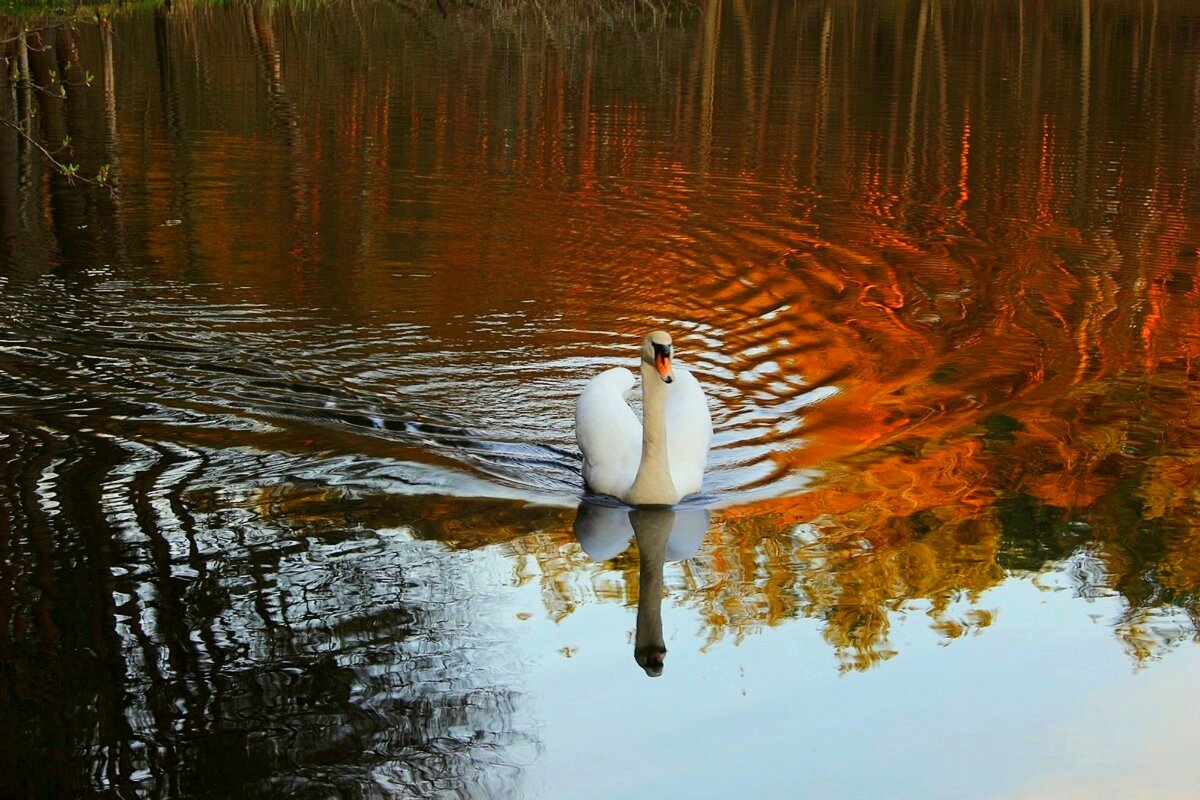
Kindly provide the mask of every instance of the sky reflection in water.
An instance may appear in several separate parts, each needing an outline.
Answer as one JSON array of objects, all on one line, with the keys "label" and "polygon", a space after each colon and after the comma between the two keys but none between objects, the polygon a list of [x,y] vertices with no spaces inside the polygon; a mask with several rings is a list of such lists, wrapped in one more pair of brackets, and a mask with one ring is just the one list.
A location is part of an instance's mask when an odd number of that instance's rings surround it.
[{"label": "sky reflection in water", "polygon": [[[110,164],[115,190],[66,185],[9,127],[0,131],[0,511],[0,794],[7,796],[704,796],[999,797],[1194,796],[1199,598],[1197,365],[1200,349],[1196,167],[1200,144],[1200,15],[1185,4],[772,3],[706,2],[665,13],[552,10],[541,16],[446,1],[445,6],[197,4],[127,10],[42,34],[49,47],[29,53],[31,76],[45,84],[89,70],[93,87],[66,82],[66,101],[3,84],[0,112],[38,108],[35,133],[52,142],[69,135],[84,174]],[[588,375],[633,360],[642,334],[669,325],[680,357],[709,387],[717,439],[703,498],[675,513],[583,505],[570,408]]]}]

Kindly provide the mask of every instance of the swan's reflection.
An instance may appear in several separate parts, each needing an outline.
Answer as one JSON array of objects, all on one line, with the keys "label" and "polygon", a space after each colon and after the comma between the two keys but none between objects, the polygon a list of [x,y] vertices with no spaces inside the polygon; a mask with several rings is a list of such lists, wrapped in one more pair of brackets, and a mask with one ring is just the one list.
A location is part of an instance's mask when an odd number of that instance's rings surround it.
[{"label": "swan's reflection", "polygon": [[705,508],[635,508],[604,505],[584,500],[579,506],[574,526],[574,533],[584,551],[596,561],[607,561],[622,553],[633,538],[637,539],[639,555],[639,595],[634,658],[651,678],[662,674],[666,649],[662,631],[661,606],[664,593],[663,568],[665,562],[686,559],[698,550],[708,529],[709,513]]}]

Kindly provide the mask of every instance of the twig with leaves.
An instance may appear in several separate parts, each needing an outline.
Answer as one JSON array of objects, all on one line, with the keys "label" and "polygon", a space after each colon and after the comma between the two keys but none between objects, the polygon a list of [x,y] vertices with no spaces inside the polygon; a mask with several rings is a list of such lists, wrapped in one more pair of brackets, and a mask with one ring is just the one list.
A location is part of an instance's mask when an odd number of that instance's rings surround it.
[{"label": "twig with leaves", "polygon": [[[15,122],[8,119],[0,119],[0,123],[16,131],[18,135],[42,153],[56,171],[66,177],[69,184],[73,185],[76,180],[92,185],[100,185],[109,186],[109,175],[110,167],[106,164],[100,167],[95,177],[89,178],[79,174],[80,165],[59,160],[55,154],[29,134],[21,123],[26,121]],[[69,147],[69,139],[63,142],[64,149]]]},{"label": "twig with leaves", "polygon": [[[0,122],[15,131],[20,138],[41,152],[54,170],[65,177],[69,185],[73,185],[78,181],[91,185],[108,186],[109,190],[114,190],[109,180],[110,164],[101,165],[93,178],[80,174],[81,165],[60,159],[61,153],[71,150],[70,136],[64,138],[59,149],[53,151],[41,142],[32,133],[32,122],[36,112],[28,107],[25,118],[19,120],[14,112],[13,118],[0,117]],[[69,81],[52,68],[48,71],[49,83],[43,84],[31,79],[26,66],[14,76],[13,87],[29,91],[36,91],[55,100],[68,100],[67,86],[90,87],[96,77],[85,68],[82,80]],[[25,51],[43,52],[51,47],[42,36],[44,29],[24,31],[0,43],[18,42]],[[6,72],[9,68],[9,58],[3,58],[3,67]]]}]

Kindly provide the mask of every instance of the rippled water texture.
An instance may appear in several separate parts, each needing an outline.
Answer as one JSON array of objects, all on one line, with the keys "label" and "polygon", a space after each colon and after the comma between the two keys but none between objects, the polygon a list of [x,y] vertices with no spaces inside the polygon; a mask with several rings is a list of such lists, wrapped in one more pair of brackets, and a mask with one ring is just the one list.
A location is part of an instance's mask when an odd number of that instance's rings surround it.
[{"label": "rippled water texture", "polygon": [[[0,795],[7,797],[794,797],[1195,797],[1200,609],[1200,279],[1200,10],[1187,2],[1015,1],[593,3],[425,0],[213,4],[182,1],[57,17],[1,16],[0,146]],[[662,326],[709,392],[716,433],[704,494],[675,513],[583,504],[572,402],[589,375],[634,361],[641,336]],[[106,169],[110,186],[67,181],[17,128],[89,177]]]}]

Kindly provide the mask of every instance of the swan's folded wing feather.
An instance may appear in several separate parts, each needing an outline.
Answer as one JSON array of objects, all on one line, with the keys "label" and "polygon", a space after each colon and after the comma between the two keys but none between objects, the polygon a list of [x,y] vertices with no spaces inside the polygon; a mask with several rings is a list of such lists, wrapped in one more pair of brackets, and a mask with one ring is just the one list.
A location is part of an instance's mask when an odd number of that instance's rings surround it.
[{"label": "swan's folded wing feather", "polygon": [[700,384],[688,370],[677,365],[675,369],[675,380],[667,401],[667,443],[673,483],[681,495],[695,494],[700,491],[712,434],[712,424],[707,399]]},{"label": "swan's folded wing feather", "polygon": [[586,385],[577,402],[575,418],[577,442],[584,457],[584,477],[588,488],[597,493],[622,496],[634,482],[640,461],[642,430],[636,416],[625,399],[634,386],[634,375],[625,368],[614,368],[597,375]]}]

